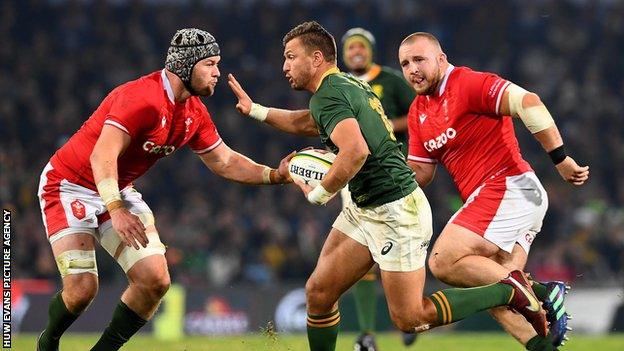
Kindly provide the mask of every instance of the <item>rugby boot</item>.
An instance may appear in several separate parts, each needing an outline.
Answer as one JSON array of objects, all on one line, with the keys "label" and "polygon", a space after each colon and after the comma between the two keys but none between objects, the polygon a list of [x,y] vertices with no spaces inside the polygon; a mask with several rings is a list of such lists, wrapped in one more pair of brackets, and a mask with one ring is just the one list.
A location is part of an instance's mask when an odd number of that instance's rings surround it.
[{"label": "rugby boot", "polygon": [[530,283],[523,272],[519,270],[514,270],[504,279],[499,282],[501,283],[509,285],[513,288],[513,293],[508,305],[512,310],[517,312],[524,316],[528,322],[532,325],[538,335],[545,337],[548,332],[548,326],[546,320],[545,314],[542,309],[540,302],[533,292]]}]

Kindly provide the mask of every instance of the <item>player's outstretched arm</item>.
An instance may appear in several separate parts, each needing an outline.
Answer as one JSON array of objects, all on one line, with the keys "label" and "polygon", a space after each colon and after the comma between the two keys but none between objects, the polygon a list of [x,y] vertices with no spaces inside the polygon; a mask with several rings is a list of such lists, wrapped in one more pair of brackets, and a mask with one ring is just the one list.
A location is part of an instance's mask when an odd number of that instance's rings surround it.
[{"label": "player's outstretched arm", "polygon": [[120,238],[127,246],[131,246],[138,250],[140,245],[146,247],[149,240],[145,233],[145,228],[139,217],[131,213],[125,208],[118,185],[118,176],[117,159],[123,153],[130,143],[130,136],[116,127],[105,124],[90,156],[90,163],[93,171],[94,181],[97,186],[98,191],[111,217],[113,227],[118,234]]},{"label": "player's outstretched arm", "polygon": [[231,149],[224,143],[222,143],[211,151],[198,155],[206,166],[214,173],[226,179],[245,184],[259,185],[262,184],[282,184],[292,182],[288,170],[288,164],[290,160],[296,152],[291,153],[281,160],[278,169],[273,169],[267,166],[259,164],[247,157]]},{"label": "player's outstretched arm", "polygon": [[529,92],[518,86],[512,83],[507,88],[502,97],[500,112],[501,115],[509,115],[520,118],[527,128],[540,143],[545,151],[549,154],[557,170],[563,179],[571,184],[579,186],[585,183],[589,176],[589,166],[579,166],[574,159],[566,154],[563,141],[560,133],[551,115],[537,94]]},{"label": "player's outstretched arm", "polygon": [[319,136],[317,127],[308,110],[289,110],[274,108],[268,108],[253,102],[252,100],[232,74],[228,74],[228,84],[236,96],[238,100],[236,107],[240,113],[270,125],[277,129],[281,130],[288,133],[304,136]]},{"label": "player's outstretched arm", "polygon": [[310,202],[317,205],[324,205],[357,174],[364,164],[370,152],[367,144],[362,134],[356,119],[354,118],[346,118],[336,124],[330,136],[333,143],[338,147],[339,151],[331,167],[319,185],[314,188],[301,182],[295,182],[302,190]]}]

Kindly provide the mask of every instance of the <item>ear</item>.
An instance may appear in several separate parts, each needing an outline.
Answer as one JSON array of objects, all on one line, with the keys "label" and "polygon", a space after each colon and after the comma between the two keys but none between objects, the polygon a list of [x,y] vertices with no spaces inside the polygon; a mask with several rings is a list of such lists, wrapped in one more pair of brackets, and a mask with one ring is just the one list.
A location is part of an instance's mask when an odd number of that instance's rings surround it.
[{"label": "ear", "polygon": [[447,62],[447,58],[446,54],[442,52],[438,55],[438,59],[439,63],[445,63]]},{"label": "ear", "polygon": [[312,53],[312,57],[313,65],[316,69],[317,68],[323,64],[323,62],[325,62],[324,56],[320,50],[317,50]]}]

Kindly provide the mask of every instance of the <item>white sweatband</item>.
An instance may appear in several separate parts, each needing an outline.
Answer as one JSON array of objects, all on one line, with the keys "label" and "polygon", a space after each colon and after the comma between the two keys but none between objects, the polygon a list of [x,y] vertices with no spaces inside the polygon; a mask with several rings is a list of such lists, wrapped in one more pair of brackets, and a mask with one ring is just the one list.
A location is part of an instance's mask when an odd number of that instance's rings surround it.
[{"label": "white sweatband", "polygon": [[265,166],[262,174],[263,184],[272,184],[270,177],[270,176],[272,169],[272,168]]},{"label": "white sweatband", "polygon": [[63,278],[68,275],[87,273],[98,275],[95,250],[67,250],[57,256],[55,260],[61,276]]},{"label": "white sweatband", "polygon": [[105,205],[107,205],[115,201],[120,201],[122,200],[117,180],[113,178],[106,178],[97,183],[98,194],[99,193]]},{"label": "white sweatband", "polygon": [[524,97],[528,92],[524,89],[512,83],[506,88],[509,93],[509,105],[512,116],[519,117],[531,133],[534,134],[549,128],[555,124],[551,115],[544,105],[533,106],[525,108],[523,107],[522,102]]},{"label": "white sweatband", "polygon": [[252,103],[251,109],[249,115],[251,117],[261,122],[265,121],[269,112],[269,108],[256,103]]},{"label": "white sweatband", "polygon": [[313,189],[313,190],[308,193],[307,198],[309,202],[315,205],[323,205],[327,203],[332,197],[334,194],[329,192],[320,184]]}]

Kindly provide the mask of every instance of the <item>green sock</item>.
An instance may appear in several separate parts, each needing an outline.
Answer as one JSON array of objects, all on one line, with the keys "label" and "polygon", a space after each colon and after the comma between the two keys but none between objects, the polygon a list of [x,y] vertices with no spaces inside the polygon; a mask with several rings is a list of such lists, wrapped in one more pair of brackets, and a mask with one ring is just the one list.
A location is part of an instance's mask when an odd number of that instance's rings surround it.
[{"label": "green sock", "polygon": [[52,297],[49,307],[49,319],[44,331],[39,340],[39,350],[43,351],[52,350],[58,350],[59,340],[62,335],[79,316],[70,312],[67,308],[62,298],[61,293],[63,291],[59,291]]},{"label": "green sock", "polygon": [[532,281],[532,289],[536,296],[540,301],[544,301],[546,300],[548,296],[547,291],[547,287],[546,285],[536,281]]},{"label": "green sock", "polygon": [[117,350],[135,334],[147,321],[143,319],[133,311],[122,301],[120,301],[115,310],[111,321],[96,344],[90,351],[106,351]]},{"label": "green sock", "polygon": [[529,340],[526,345],[526,349],[530,351],[555,351],[558,349],[553,346],[552,342],[553,342],[551,335],[544,337],[537,335]]},{"label": "green sock", "polygon": [[337,309],[328,314],[322,315],[312,315],[308,314],[307,323],[307,331],[310,351],[333,351],[335,350],[340,321],[340,314],[338,309]]},{"label": "green sock", "polygon": [[355,304],[356,308],[359,326],[361,332],[373,332],[375,329],[376,296],[376,280],[361,280],[355,284],[354,291]]},{"label": "green sock", "polygon": [[455,288],[442,290],[435,293],[429,297],[436,307],[439,325],[449,324],[463,319],[480,311],[507,304],[511,299],[513,292],[513,288],[507,284],[497,283],[485,286],[472,288]]}]

